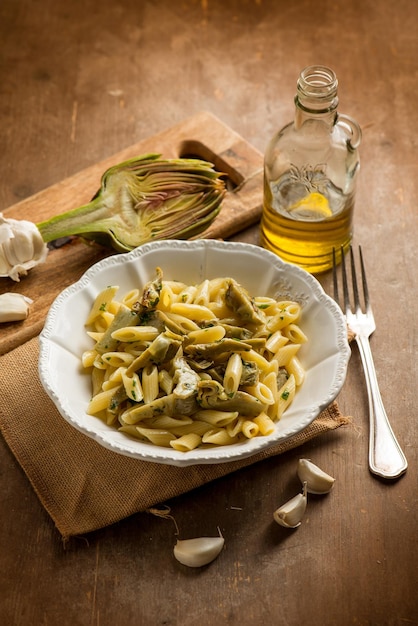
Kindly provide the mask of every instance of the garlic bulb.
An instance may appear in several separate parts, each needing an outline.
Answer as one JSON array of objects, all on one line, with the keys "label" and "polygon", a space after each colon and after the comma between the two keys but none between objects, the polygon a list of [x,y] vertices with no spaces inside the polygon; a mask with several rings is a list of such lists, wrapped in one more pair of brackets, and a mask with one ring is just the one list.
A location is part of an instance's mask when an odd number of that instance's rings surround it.
[{"label": "garlic bulb", "polygon": [[4,322],[19,321],[27,318],[29,311],[29,305],[33,302],[30,298],[18,293],[8,292],[0,295],[0,323]]},{"label": "garlic bulb", "polygon": [[323,494],[327,493],[332,489],[335,479],[321,469],[311,461],[308,459],[299,459],[297,471],[299,478],[302,483],[307,483],[307,492],[313,494]]},{"label": "garlic bulb", "polygon": [[6,219],[0,212],[0,277],[8,277],[17,282],[20,281],[20,275],[26,275],[30,269],[45,261],[48,253],[48,248],[35,224],[29,221],[24,220]]},{"label": "garlic bulb", "polygon": [[185,540],[178,540],[174,548],[174,557],[181,563],[189,567],[201,567],[213,561],[219,554],[222,550],[224,545],[224,538],[221,536],[217,537],[204,537]]},{"label": "garlic bulb", "polygon": [[273,518],[278,524],[287,528],[296,528],[300,525],[306,509],[307,503],[307,485],[305,481],[303,488],[303,492],[298,494],[276,510],[273,514]]}]

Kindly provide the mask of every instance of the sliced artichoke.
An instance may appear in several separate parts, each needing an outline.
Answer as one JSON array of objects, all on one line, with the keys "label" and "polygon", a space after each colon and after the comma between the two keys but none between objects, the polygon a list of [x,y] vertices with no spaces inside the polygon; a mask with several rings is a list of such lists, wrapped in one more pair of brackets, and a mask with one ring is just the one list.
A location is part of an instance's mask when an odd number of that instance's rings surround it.
[{"label": "sliced artichoke", "polygon": [[203,409],[213,409],[223,411],[236,411],[243,416],[255,417],[265,410],[267,406],[262,403],[254,396],[243,391],[237,391],[233,398],[227,398],[225,399],[221,392],[219,395],[206,392],[200,393],[198,395],[198,404]]},{"label": "sliced artichoke", "polygon": [[252,346],[242,341],[231,338],[224,338],[213,343],[203,344],[191,344],[185,347],[185,351],[188,356],[200,358],[204,358],[208,360],[215,359],[221,355],[227,354],[231,352],[246,352],[250,351]]},{"label": "sliced artichoke", "polygon": [[158,239],[187,239],[199,234],[209,226],[219,212],[226,189],[221,173],[215,171],[212,164],[198,159],[163,159],[157,154],[146,154],[111,167],[103,174],[100,189],[89,203],[40,223],[37,226],[45,242],[72,235],[78,235],[114,249],[120,252],[127,252],[146,242]]},{"label": "sliced artichoke", "polygon": [[243,322],[258,325],[265,323],[265,320],[261,312],[254,303],[254,298],[252,298],[244,288],[233,279],[229,279],[225,297],[226,302],[231,309],[236,313]]}]

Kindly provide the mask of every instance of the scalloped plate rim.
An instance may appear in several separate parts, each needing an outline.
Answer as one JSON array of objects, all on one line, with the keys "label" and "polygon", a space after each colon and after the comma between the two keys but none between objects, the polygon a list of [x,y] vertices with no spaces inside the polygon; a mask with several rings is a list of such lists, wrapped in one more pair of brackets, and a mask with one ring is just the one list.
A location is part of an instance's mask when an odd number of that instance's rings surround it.
[{"label": "scalloped plate rim", "polygon": [[[48,312],[44,327],[39,337],[40,349],[38,371],[44,389],[64,419],[77,430],[113,452],[144,461],[180,466],[231,462],[247,458],[288,439],[305,429],[336,397],[344,384],[351,351],[348,343],[345,320],[338,306],[331,297],[327,295],[318,280],[297,266],[288,264],[272,253],[255,245],[242,242],[227,242],[208,239],[192,240],[161,240],[144,244],[131,252],[109,256],[93,265],[74,283],[62,291],[55,299]],[[274,275],[290,277],[303,284],[313,296],[313,306],[326,308],[334,321],[336,329],[335,342],[331,346],[336,352],[329,357],[335,360],[333,383],[314,405],[304,409],[304,418],[287,425],[283,431],[268,437],[257,437],[241,444],[208,448],[201,448],[185,453],[132,440],[97,419],[97,426],[92,427],[85,421],[92,416],[75,414],[74,409],[68,406],[69,399],[62,399],[49,366],[53,349],[66,350],[65,344],[59,344],[54,336],[59,317],[71,297],[80,297],[81,292],[91,290],[93,295],[94,279],[100,276],[101,272],[113,267],[120,269],[123,265],[139,263],[150,254],[170,253],[184,249],[202,256],[206,264],[207,255],[212,253],[233,252],[257,257],[269,266]],[[203,263],[199,268],[199,272],[205,272]],[[278,424],[285,423],[285,415]]]}]

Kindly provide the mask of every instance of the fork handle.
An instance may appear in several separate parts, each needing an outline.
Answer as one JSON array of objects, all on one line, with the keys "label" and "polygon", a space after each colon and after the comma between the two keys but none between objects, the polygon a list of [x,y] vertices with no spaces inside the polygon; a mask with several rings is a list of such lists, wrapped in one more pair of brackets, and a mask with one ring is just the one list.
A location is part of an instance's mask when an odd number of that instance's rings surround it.
[{"label": "fork handle", "polygon": [[357,335],[356,339],[359,349],[363,365],[366,381],[369,404],[369,468],[371,472],[384,478],[397,478],[407,470],[407,460],[393,432],[382,401],[369,341],[365,336]]}]

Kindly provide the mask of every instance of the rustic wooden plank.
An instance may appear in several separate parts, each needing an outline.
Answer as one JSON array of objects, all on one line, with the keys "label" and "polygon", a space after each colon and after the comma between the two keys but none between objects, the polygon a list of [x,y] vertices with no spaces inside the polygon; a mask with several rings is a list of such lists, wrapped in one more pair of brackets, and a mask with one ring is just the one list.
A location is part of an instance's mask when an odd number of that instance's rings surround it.
[{"label": "rustic wooden plank", "polygon": [[[114,164],[141,154],[157,152],[168,158],[183,156],[197,156],[213,162],[216,169],[227,174],[228,189],[219,214],[211,226],[199,236],[210,238],[225,238],[255,223],[260,217],[262,199],[261,195],[262,155],[239,135],[211,114],[202,112],[153,137],[148,138],[20,202],[4,211],[4,216],[39,222],[88,202],[99,186],[101,176],[106,169]],[[5,353],[41,332],[48,310],[55,297],[66,287],[76,281],[92,264],[114,252],[95,245],[87,245],[75,237],[70,243],[49,253],[46,263],[35,268],[18,283],[8,279],[0,280],[0,294],[9,291],[23,293],[34,301],[31,307],[29,316],[26,321],[2,324],[0,337],[0,355]]]}]

